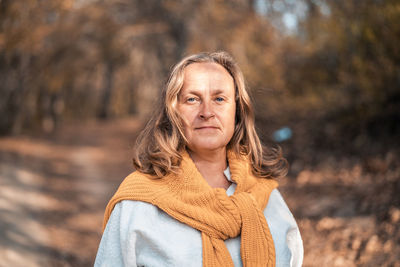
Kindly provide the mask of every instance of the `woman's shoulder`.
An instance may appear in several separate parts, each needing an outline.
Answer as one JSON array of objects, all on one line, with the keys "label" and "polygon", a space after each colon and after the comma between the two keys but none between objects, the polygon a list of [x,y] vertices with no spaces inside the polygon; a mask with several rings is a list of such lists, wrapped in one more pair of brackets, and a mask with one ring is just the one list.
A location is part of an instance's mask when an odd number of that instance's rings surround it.
[{"label": "woman's shoulder", "polygon": [[[160,217],[160,213],[159,209],[155,206],[149,203],[141,201],[131,200],[122,200],[115,205],[112,211],[108,222],[106,228],[110,225],[117,225],[122,229],[119,229],[123,232],[129,232],[136,229],[139,228],[147,228],[149,223],[156,220]],[[135,229],[132,229],[133,226]]]},{"label": "woman's shoulder", "polygon": [[276,250],[282,255],[281,259],[291,259],[291,266],[301,266],[303,258],[303,243],[298,226],[294,217],[278,189],[274,189],[271,193],[266,209],[264,210],[264,214],[267,220],[274,242]]},{"label": "woman's shoulder", "polygon": [[[136,200],[122,200],[116,204],[112,213],[115,213],[121,222],[132,222],[127,225],[133,225],[136,227],[142,226],[146,228],[149,226],[148,223],[165,222],[170,222],[174,220],[158,207],[150,203],[142,201]],[[112,218],[113,214],[109,217]],[[132,224],[133,221],[136,224]]]},{"label": "woman's shoulder", "polygon": [[290,211],[283,197],[278,188],[274,188],[276,189],[273,189],[270,195],[269,203],[272,205],[276,205],[280,207],[289,212],[291,212]]},{"label": "woman's shoulder", "polygon": [[297,225],[294,217],[292,213],[286,203],[282,195],[278,189],[276,188],[277,189],[273,189],[270,195],[269,200],[267,206],[265,210],[265,213],[274,214],[276,215],[273,217],[278,217],[284,221],[285,221],[290,224],[297,227]]},{"label": "woman's shoulder", "polygon": [[115,205],[114,210],[122,215],[137,216],[135,215],[142,214],[143,216],[152,214],[157,215],[159,210],[156,206],[150,203],[142,201],[136,200],[122,200]]},{"label": "woman's shoulder", "polygon": [[[142,191],[144,188],[151,189],[155,186],[163,183],[158,178],[153,175],[144,173],[138,170],[135,170],[129,174],[124,178],[120,184],[116,193],[114,196],[118,193],[129,192],[127,191],[131,192]],[[152,190],[146,190],[150,192]]]},{"label": "woman's shoulder", "polygon": [[[123,200],[116,205],[109,220],[118,224],[121,228],[120,230],[125,234],[136,232],[140,232],[142,236],[145,236],[149,239],[156,239],[160,236],[168,236],[173,238],[173,233],[180,233],[184,232],[188,235],[192,235],[198,232],[189,226],[178,221],[171,217],[165,212],[156,206],[146,202],[133,200]],[[167,234],[163,231],[169,232]]]},{"label": "woman's shoulder", "polygon": [[127,181],[131,180],[144,179],[142,178],[149,179],[155,179],[155,176],[148,174],[145,173],[140,171],[141,170],[134,170],[125,177],[122,182],[123,183]]}]

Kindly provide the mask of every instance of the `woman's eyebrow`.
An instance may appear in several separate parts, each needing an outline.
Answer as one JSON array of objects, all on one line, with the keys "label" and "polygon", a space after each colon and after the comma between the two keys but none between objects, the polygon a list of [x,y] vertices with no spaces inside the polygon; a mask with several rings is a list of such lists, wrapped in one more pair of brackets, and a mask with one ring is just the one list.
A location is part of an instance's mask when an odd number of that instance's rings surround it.
[{"label": "woman's eyebrow", "polygon": [[[187,90],[184,94],[186,95],[191,94],[196,95],[200,95],[200,92],[198,90],[194,89],[191,89]],[[182,90],[181,93],[179,94],[182,94]]]},{"label": "woman's eyebrow", "polygon": [[220,89],[215,89],[212,91],[212,95],[214,95],[223,94],[224,92],[224,90]]},{"label": "woman's eyebrow", "polygon": [[[196,90],[196,88],[191,88],[187,90],[184,92],[182,91],[178,94],[181,95],[186,94],[184,95],[192,94],[198,96],[202,94],[201,90]],[[211,95],[226,94],[226,91],[222,89],[216,88],[211,90]]]},{"label": "woman's eyebrow", "polygon": [[188,90],[190,91],[182,92],[183,91],[179,92],[178,96],[178,100],[182,100],[182,97],[189,95],[193,95],[199,97],[199,93],[194,90]]}]

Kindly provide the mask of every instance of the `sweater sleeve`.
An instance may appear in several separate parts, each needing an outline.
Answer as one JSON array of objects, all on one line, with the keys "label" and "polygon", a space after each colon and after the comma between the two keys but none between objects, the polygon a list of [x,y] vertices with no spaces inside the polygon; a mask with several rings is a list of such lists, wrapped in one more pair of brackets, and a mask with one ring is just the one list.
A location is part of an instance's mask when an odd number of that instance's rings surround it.
[{"label": "sweater sleeve", "polygon": [[294,217],[290,211],[282,196],[278,190],[274,189],[271,194],[266,209],[264,210],[264,214],[267,220],[274,241],[277,258],[276,266],[282,266],[301,267],[303,260],[303,244],[299,229]]},{"label": "sweater sleeve", "polygon": [[[127,237],[126,221],[124,224],[123,221],[124,221],[122,213],[122,204],[118,203],[114,208],[112,212],[104,232],[99,246],[94,265],[96,267],[103,267],[136,266],[136,262],[135,253],[131,253],[135,250],[136,236],[131,236]],[[128,251],[131,252],[128,257]]]}]

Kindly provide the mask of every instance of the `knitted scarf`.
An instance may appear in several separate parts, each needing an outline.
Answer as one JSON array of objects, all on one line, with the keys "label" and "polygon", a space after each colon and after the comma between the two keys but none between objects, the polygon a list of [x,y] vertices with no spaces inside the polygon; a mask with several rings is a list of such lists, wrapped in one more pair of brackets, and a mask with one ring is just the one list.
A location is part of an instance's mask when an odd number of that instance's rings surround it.
[{"label": "knitted scarf", "polygon": [[255,266],[275,266],[275,250],[273,240],[266,220],[263,213],[268,201],[271,191],[278,186],[277,181],[270,179],[258,178],[252,175],[250,161],[245,157],[231,152],[227,153],[232,180],[237,184],[236,190],[232,196],[228,196],[223,188],[211,188],[199,172],[187,152],[183,151],[179,174],[171,173],[162,178],[156,178],[136,171],[126,177],[106,207],[103,224],[103,232],[114,206],[121,200],[134,200],[147,202],[156,206],[177,220],[201,231],[203,254],[203,266],[234,266],[233,262],[223,240],[241,235],[241,256],[244,267]]}]

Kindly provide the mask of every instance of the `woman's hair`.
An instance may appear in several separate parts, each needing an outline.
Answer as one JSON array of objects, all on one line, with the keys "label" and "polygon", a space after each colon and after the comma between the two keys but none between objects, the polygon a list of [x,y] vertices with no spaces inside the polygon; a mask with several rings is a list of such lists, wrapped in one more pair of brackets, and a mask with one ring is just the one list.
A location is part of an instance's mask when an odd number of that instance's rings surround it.
[{"label": "woman's hair", "polygon": [[177,111],[178,96],[182,88],[184,81],[184,71],[187,66],[193,63],[215,63],[224,67],[233,78],[235,87],[236,114],[234,133],[226,149],[231,149],[237,153],[248,155],[251,160],[253,174],[258,177],[271,178],[278,178],[286,175],[288,167],[287,161],[283,157],[280,147],[274,148],[263,147],[255,130],[254,116],[254,112],[250,98],[247,92],[243,75],[240,69],[232,57],[226,52],[214,52],[212,53],[201,53],[188,56],[184,58],[177,64],[174,67],[165,86],[162,91],[162,95],[153,115],[137,139],[133,162],[134,167],[141,172],[159,177],[162,177],[171,172],[175,172],[179,167],[182,158],[180,152],[185,146],[186,139],[184,135],[182,120]]}]

